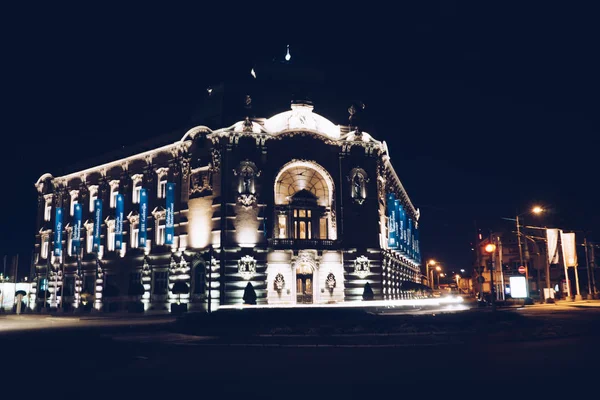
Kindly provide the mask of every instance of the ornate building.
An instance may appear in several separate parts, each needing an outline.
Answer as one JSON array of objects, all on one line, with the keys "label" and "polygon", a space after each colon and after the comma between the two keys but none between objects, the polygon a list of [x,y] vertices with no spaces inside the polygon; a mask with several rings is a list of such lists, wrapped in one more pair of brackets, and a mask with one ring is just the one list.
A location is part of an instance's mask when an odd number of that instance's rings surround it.
[{"label": "ornate building", "polygon": [[417,224],[419,213],[410,200],[390,162],[388,147],[357,127],[354,107],[350,107],[350,126],[337,125],[316,113],[310,101],[295,101],[289,110],[267,118],[246,117],[228,127],[215,130],[197,125],[173,143],[62,176],[42,175],[36,183],[39,198],[35,252],[37,295],[36,308],[59,307],[66,310],[82,307],[110,310],[172,310],[176,307],[213,311],[222,306],[243,304],[245,292],[254,292],[256,304],[324,304],[362,300],[369,291],[378,300],[410,298],[413,293],[403,289],[420,280],[420,262]]}]

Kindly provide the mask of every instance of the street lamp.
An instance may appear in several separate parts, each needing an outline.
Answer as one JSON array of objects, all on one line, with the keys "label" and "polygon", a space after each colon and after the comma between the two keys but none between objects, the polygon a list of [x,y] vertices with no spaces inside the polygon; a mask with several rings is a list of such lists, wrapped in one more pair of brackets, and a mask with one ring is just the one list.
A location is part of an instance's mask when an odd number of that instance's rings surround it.
[{"label": "street lamp", "polygon": [[519,219],[521,216],[532,213],[535,214],[540,214],[545,211],[542,207],[538,206],[534,206],[531,210],[517,215],[516,217],[517,237],[519,252],[520,266],[523,266],[525,268],[526,276],[526,283],[527,297],[529,297],[529,281],[528,266],[524,262],[523,256],[523,252],[521,240],[521,235]]},{"label": "street lamp", "polygon": [[[491,295],[492,307],[492,311],[496,311],[495,292],[494,279],[494,254],[497,246],[492,243],[490,243],[485,246],[485,250],[490,256],[490,279]],[[491,240],[491,235],[490,238]]]},{"label": "street lamp", "polygon": [[[430,279],[429,269],[430,265],[432,267],[438,263],[434,260],[429,260],[426,265],[427,280],[429,281]],[[432,290],[434,289],[433,284],[433,279],[431,279],[430,284],[430,286]],[[433,273],[432,271],[432,275],[433,277]]]}]

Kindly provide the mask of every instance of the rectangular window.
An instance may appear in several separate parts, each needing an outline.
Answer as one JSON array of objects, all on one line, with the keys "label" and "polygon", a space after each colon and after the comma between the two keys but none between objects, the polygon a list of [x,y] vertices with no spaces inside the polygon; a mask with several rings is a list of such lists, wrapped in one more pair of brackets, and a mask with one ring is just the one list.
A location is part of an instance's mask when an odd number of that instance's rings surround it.
[{"label": "rectangular window", "polygon": [[71,276],[67,276],[65,279],[64,295],[65,297],[69,297],[74,296],[75,290],[75,278]]},{"label": "rectangular window", "polygon": [[[306,225],[305,221],[300,221],[299,224],[299,239],[306,239]],[[302,209],[301,211],[303,211]]]},{"label": "rectangular window", "polygon": [[327,239],[327,220],[324,216],[323,218],[321,218],[319,222],[320,222],[319,231],[320,239]]},{"label": "rectangular window", "polygon": [[112,224],[108,226],[107,239],[107,250],[110,251],[114,251],[115,249],[115,228]]},{"label": "rectangular window", "polygon": [[287,219],[285,215],[279,215],[278,218],[278,230],[279,234],[278,237],[281,238],[285,238],[287,237],[286,230],[286,225]]},{"label": "rectangular window", "polygon": [[70,256],[72,256],[72,243],[73,231],[72,229],[68,231],[67,249],[67,254]]},{"label": "rectangular window", "polygon": [[307,217],[310,218],[311,216],[311,210],[307,210]]},{"label": "rectangular window", "polygon": [[46,201],[45,205],[44,214],[44,220],[46,221],[50,221],[51,218],[52,204],[51,200],[47,201]]},{"label": "rectangular window", "polygon": [[167,180],[165,179],[161,179],[158,186],[158,198],[165,198],[166,194],[166,188]]},{"label": "rectangular window", "polygon": [[90,190],[90,199],[89,210],[92,214],[94,212],[95,204],[95,202],[98,196],[96,191],[92,192]]},{"label": "rectangular window", "polygon": [[78,203],[78,198],[79,197],[75,196],[71,198],[70,209],[70,215],[73,216],[74,214],[75,205]]},{"label": "rectangular window", "polygon": [[165,272],[158,272],[158,271],[153,273],[154,277],[153,294],[158,295],[166,295],[168,292],[168,272],[164,271]]},{"label": "rectangular window", "polygon": [[43,237],[42,236],[41,251],[41,256],[44,260],[45,259],[48,257],[49,245],[49,237],[47,236]]},{"label": "rectangular window", "polygon": [[299,211],[299,217],[306,217],[306,210],[302,209],[300,210]]},{"label": "rectangular window", "polygon": [[119,193],[117,189],[111,191],[110,204],[110,208],[115,208],[116,206],[117,201],[117,197]]},{"label": "rectangular window", "polygon": [[89,253],[91,253],[93,249],[93,232],[92,228],[86,230],[86,251]]},{"label": "rectangular window", "polygon": [[139,183],[134,186],[133,191],[132,197],[132,201],[134,204],[138,204],[140,201],[141,188],[142,189],[141,183]]},{"label": "rectangular window", "polygon": [[94,275],[84,275],[84,279],[82,292],[93,294],[95,293],[95,285],[96,279]]},{"label": "rectangular window", "polygon": [[310,239],[311,239],[311,223],[309,220],[307,223],[307,238]]},{"label": "rectangular window", "polygon": [[131,231],[131,244],[130,242],[131,248],[136,248],[138,247],[138,243],[139,231],[138,224],[132,224]]},{"label": "rectangular window", "polygon": [[157,245],[164,245],[165,241],[165,222],[166,221],[163,220],[159,221],[156,233],[156,241]]}]

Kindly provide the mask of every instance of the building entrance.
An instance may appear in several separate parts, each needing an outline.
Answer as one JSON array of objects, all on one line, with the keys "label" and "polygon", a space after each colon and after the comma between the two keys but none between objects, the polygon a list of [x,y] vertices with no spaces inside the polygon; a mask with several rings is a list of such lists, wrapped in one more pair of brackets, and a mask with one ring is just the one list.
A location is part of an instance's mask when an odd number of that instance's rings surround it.
[{"label": "building entrance", "polygon": [[297,274],[297,304],[313,304],[313,274]]}]

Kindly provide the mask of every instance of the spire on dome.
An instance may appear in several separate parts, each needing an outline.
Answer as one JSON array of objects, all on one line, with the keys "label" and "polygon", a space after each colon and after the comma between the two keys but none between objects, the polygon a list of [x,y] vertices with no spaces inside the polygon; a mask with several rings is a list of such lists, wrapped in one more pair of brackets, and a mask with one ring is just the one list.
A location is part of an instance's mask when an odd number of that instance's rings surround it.
[{"label": "spire on dome", "polygon": [[290,61],[291,57],[289,49],[289,45],[288,43],[287,48],[285,58],[286,61]]}]

